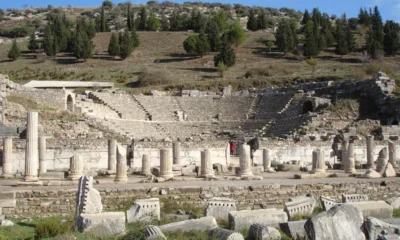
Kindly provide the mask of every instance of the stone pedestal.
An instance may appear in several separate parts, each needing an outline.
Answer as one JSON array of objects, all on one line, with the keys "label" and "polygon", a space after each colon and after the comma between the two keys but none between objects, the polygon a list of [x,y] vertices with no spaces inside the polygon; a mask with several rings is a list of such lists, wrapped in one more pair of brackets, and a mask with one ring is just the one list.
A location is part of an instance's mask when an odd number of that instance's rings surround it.
[{"label": "stone pedestal", "polygon": [[239,175],[240,177],[244,177],[253,176],[253,174],[251,168],[250,148],[250,146],[246,144],[243,144],[239,146],[239,158],[240,170]]},{"label": "stone pedestal", "polygon": [[146,154],[145,153],[142,157],[142,175],[148,176],[151,175],[150,163],[149,156]]},{"label": "stone pedestal", "polygon": [[180,165],[181,165],[181,143],[179,142],[174,142],[173,145],[173,164]]},{"label": "stone pedestal", "polygon": [[343,170],[345,169],[345,165],[347,161],[348,147],[349,142],[346,140],[344,141],[342,141],[341,150],[341,161],[342,165],[341,169]]},{"label": "stone pedestal", "polygon": [[345,172],[348,173],[354,173],[356,172],[355,168],[355,164],[354,147],[354,142],[352,139],[349,143],[348,148],[346,160],[345,167]]},{"label": "stone pedestal", "polygon": [[27,121],[26,138],[25,161],[25,171],[24,182],[39,182],[38,173],[39,168],[38,149],[38,112],[27,112]]},{"label": "stone pedestal", "polygon": [[7,137],[3,139],[3,145],[2,164],[2,173],[0,177],[5,178],[12,178],[13,176],[13,171],[12,158],[13,146],[12,139],[11,137]]},{"label": "stone pedestal", "polygon": [[174,177],[172,170],[172,159],[170,159],[170,150],[168,149],[161,149],[160,152],[160,176],[161,178],[170,179]]},{"label": "stone pedestal", "polygon": [[82,158],[79,155],[75,155],[70,158],[70,167],[68,177],[67,179],[69,180],[76,181],[83,175],[83,162]]},{"label": "stone pedestal", "polygon": [[108,163],[107,174],[110,175],[115,175],[116,171],[116,161],[117,163],[116,157],[117,145],[117,141],[114,139],[109,139],[108,142]]},{"label": "stone pedestal", "polygon": [[325,167],[324,169],[325,164],[324,157],[324,151],[319,149],[315,150],[314,150],[312,154],[312,171],[309,173],[314,173],[312,174],[319,173],[324,173],[325,171]]},{"label": "stone pedestal", "polygon": [[391,163],[394,168],[398,168],[397,163],[397,155],[396,144],[394,142],[390,141],[388,141],[389,161],[388,159],[389,163]]},{"label": "stone pedestal", "polygon": [[383,147],[379,153],[377,161],[376,170],[377,172],[382,173],[385,169],[388,162],[387,155],[387,147]]},{"label": "stone pedestal", "polygon": [[47,173],[46,155],[46,137],[44,136],[40,136],[39,139],[39,175]]},{"label": "stone pedestal", "polygon": [[117,160],[116,173],[115,182],[118,183],[124,183],[128,182],[127,170],[126,159],[126,151],[122,146],[118,145],[117,144],[116,150]]},{"label": "stone pedestal", "polygon": [[272,173],[276,171],[271,167],[271,160],[269,152],[269,150],[265,149],[263,151],[263,162],[264,172],[267,172]]},{"label": "stone pedestal", "polygon": [[374,163],[374,158],[373,154],[374,148],[374,140],[373,136],[369,135],[366,137],[367,155],[367,169],[371,169],[375,168]]},{"label": "stone pedestal", "polygon": [[201,173],[200,177],[204,178],[209,177],[214,177],[214,172],[211,160],[211,152],[209,149],[205,149],[207,150],[201,151]]}]

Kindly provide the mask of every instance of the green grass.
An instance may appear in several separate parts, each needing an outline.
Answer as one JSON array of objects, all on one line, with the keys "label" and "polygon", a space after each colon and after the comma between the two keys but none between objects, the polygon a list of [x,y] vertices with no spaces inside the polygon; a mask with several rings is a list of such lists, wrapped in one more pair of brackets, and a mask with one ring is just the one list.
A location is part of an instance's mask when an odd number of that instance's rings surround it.
[{"label": "green grass", "polygon": [[400,218],[400,208],[395,208],[397,209],[393,209],[393,218]]}]

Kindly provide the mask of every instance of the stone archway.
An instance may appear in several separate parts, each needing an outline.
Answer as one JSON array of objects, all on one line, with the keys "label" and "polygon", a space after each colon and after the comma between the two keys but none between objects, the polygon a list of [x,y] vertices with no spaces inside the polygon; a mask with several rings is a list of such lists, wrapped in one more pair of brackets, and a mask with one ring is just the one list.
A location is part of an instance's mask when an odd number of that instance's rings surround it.
[{"label": "stone archway", "polygon": [[303,106],[303,110],[302,112],[303,114],[307,114],[308,112],[312,112],[314,111],[312,102],[311,101],[308,101],[304,102]]},{"label": "stone archway", "polygon": [[71,95],[68,95],[67,98],[67,103],[66,107],[67,105],[67,110],[71,112],[74,112],[74,103],[73,99]]}]

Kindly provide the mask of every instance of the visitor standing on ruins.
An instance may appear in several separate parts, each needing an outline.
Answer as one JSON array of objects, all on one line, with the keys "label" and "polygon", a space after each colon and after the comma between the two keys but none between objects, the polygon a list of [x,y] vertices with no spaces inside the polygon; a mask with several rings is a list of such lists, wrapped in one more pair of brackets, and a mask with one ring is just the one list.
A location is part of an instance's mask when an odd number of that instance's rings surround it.
[{"label": "visitor standing on ruins", "polygon": [[234,155],[235,150],[236,146],[234,142],[231,141],[230,144],[230,154],[233,155]]}]

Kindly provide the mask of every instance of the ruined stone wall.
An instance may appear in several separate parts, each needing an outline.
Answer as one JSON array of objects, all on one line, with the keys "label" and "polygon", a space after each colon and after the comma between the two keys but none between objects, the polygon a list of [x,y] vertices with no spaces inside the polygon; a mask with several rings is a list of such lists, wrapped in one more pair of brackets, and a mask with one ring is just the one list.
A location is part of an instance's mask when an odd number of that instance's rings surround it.
[{"label": "ruined stone wall", "polygon": [[8,94],[10,94],[30,99],[38,103],[39,103],[62,110],[66,109],[66,94],[64,90],[53,90],[31,89],[25,89],[23,90],[13,91]]},{"label": "ruined stone wall", "polygon": [[[342,194],[365,194],[369,196],[370,200],[386,200],[391,198],[400,196],[400,180],[390,179],[382,184],[382,180],[346,183],[318,184],[256,184],[252,183],[244,184],[235,184],[230,183],[225,186],[199,187],[201,186],[183,187],[177,187],[171,188],[159,186],[156,184],[150,187],[146,187],[127,185],[119,188],[113,187],[105,187],[93,186],[100,191],[105,211],[109,211],[126,210],[132,205],[135,199],[140,199],[156,197],[161,199],[161,212],[164,212],[164,203],[166,201],[175,205],[183,203],[188,204],[194,208],[205,209],[207,199],[214,197],[228,197],[234,199],[237,203],[238,210],[278,207],[282,207],[284,202],[293,197],[310,193],[318,198],[321,196],[330,196],[339,200]],[[62,189],[23,190],[13,189],[16,193],[16,207],[3,208],[3,214],[7,215],[28,216],[32,216],[63,213],[73,215],[75,211],[75,200],[77,187],[64,188]]]}]

